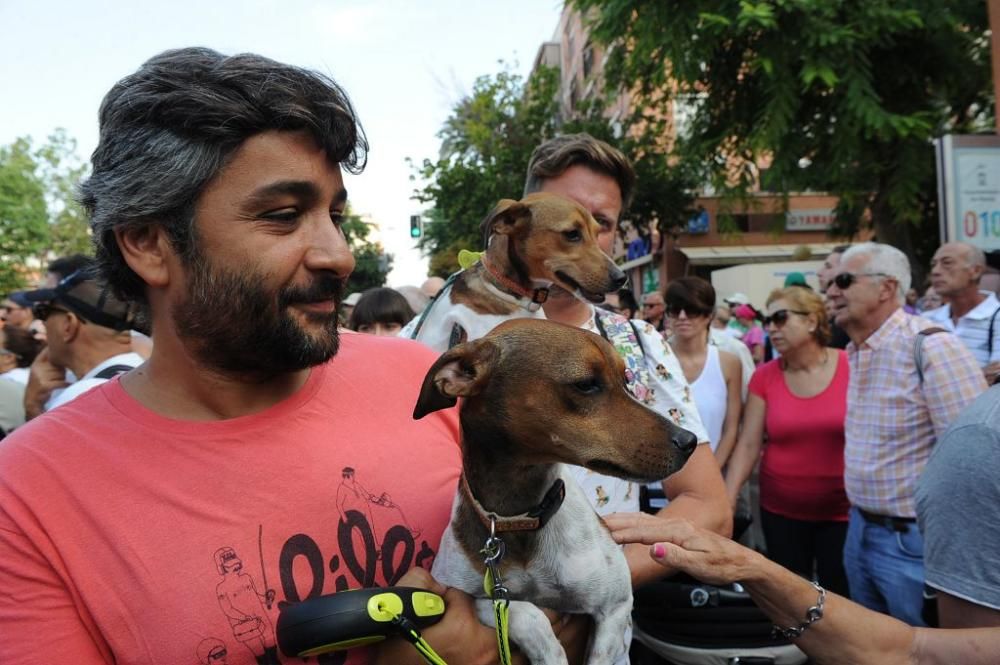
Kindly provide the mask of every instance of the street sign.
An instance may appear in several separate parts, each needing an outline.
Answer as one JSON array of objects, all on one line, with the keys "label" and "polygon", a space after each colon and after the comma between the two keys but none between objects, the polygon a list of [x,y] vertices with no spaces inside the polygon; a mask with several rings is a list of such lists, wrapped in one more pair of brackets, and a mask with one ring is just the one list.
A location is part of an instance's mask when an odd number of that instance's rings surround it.
[{"label": "street sign", "polygon": [[936,146],[941,237],[943,242],[960,241],[972,244],[987,252],[1000,250],[1000,135],[947,135],[935,141]]}]

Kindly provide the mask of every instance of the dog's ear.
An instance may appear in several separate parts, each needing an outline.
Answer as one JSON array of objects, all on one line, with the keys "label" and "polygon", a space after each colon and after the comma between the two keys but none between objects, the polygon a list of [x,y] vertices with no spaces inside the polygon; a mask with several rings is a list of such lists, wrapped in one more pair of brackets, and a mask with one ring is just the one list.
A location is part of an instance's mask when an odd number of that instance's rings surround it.
[{"label": "dog's ear", "polygon": [[472,342],[464,343],[454,347],[441,356],[429,370],[424,380],[413,414],[414,419],[419,419],[431,412],[452,406],[456,403],[458,397],[467,397],[481,392],[488,382],[492,371],[500,352],[495,343],[488,339],[480,339]]},{"label": "dog's ear", "polygon": [[527,220],[531,218],[531,211],[529,206],[521,202],[510,199],[501,199],[480,226],[486,239],[493,233],[508,235],[519,227],[518,221]]}]

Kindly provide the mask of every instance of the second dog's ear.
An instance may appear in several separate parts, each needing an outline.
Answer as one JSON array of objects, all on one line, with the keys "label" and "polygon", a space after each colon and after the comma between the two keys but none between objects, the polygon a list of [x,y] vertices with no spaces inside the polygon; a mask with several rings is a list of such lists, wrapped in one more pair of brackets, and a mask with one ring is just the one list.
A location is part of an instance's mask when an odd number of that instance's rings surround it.
[{"label": "second dog's ear", "polygon": [[413,414],[414,419],[419,419],[431,412],[452,406],[456,403],[458,397],[467,397],[480,393],[487,383],[500,350],[490,339],[480,339],[475,341],[461,344],[449,350],[438,359],[430,369],[425,377]]},{"label": "second dog's ear", "polygon": [[510,199],[502,199],[494,208],[483,223],[481,227],[486,238],[493,233],[504,234],[509,234],[518,227],[518,221],[531,218],[531,211],[529,206],[521,202]]}]

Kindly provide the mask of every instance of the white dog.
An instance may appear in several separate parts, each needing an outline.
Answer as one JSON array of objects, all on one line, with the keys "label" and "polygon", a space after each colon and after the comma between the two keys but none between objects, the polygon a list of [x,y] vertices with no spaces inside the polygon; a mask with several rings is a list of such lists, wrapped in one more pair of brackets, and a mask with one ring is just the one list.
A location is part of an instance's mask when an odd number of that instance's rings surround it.
[{"label": "white dog", "polygon": [[[631,620],[632,596],[629,568],[622,552],[562,463],[573,464],[640,482],[658,481],[680,469],[697,444],[696,437],[640,404],[625,390],[624,363],[611,345],[598,335],[553,322],[523,319],[505,322],[483,338],[457,346],[440,357],[426,376],[413,417],[454,405],[458,396],[464,397],[460,413],[464,475],[431,573],[442,583],[476,596],[480,621],[495,626],[493,603],[484,593],[485,548],[501,555],[495,566],[510,599],[510,637],[535,665],[566,664],[565,654],[541,608],[592,615],[595,627],[587,662],[593,665],[613,663],[628,651],[624,636]],[[503,551],[487,544],[493,532],[503,541]]]}]

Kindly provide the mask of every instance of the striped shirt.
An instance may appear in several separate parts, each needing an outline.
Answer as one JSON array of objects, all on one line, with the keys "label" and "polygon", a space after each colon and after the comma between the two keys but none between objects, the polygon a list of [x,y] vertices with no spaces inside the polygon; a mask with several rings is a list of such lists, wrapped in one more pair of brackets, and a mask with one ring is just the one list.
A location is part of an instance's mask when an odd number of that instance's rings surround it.
[{"label": "striped shirt", "polygon": [[852,504],[873,513],[901,517],[915,517],[914,490],[935,442],[964,407],[986,389],[985,380],[975,359],[955,335],[943,333],[927,336],[923,342],[924,381],[921,385],[915,366],[915,341],[918,331],[935,326],[926,320],[904,313],[900,307],[875,332],[859,345],[850,342],[847,348],[850,370],[845,427],[845,488]]},{"label": "striped shirt", "polygon": [[[924,317],[955,333],[973,354],[981,367],[1000,359],[1000,301],[993,292],[979,291],[987,296],[982,302],[960,318],[956,327],[952,318],[950,304],[923,313]],[[992,345],[990,341],[990,331],[992,327]]]}]

